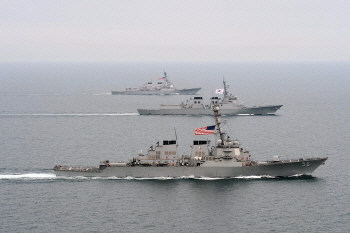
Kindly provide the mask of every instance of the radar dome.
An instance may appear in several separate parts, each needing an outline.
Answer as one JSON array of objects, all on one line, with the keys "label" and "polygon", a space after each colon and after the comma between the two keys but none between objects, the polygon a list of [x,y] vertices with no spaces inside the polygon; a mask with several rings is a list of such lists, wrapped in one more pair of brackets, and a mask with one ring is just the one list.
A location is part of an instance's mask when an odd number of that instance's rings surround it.
[{"label": "radar dome", "polygon": [[214,106],[214,110],[216,111],[220,111],[218,110],[220,109],[218,105],[216,106]]}]

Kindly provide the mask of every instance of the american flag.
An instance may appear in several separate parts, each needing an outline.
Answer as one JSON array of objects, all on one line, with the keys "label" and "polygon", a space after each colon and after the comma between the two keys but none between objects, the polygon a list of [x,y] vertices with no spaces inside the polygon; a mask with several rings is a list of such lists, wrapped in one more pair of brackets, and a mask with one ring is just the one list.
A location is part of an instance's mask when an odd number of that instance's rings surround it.
[{"label": "american flag", "polygon": [[214,134],[215,126],[216,125],[211,125],[213,126],[208,126],[200,128],[195,128],[195,135],[201,135]]},{"label": "american flag", "polygon": [[164,80],[165,78],[163,76],[162,78],[158,78],[158,80]]}]

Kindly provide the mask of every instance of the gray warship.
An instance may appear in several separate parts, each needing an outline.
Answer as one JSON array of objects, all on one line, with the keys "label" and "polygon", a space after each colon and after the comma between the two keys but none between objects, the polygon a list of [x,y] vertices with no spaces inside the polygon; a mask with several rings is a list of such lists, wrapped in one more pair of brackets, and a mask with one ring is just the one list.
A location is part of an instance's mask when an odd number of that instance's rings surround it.
[{"label": "gray warship", "polygon": [[153,86],[152,82],[149,82],[143,85],[142,87],[138,88],[128,88],[127,87],[125,91],[112,91],[111,93],[114,95],[172,95],[176,94],[181,95],[195,95],[201,88],[180,89],[180,90],[176,89],[173,84],[169,81],[167,74],[168,73],[164,71],[164,77],[159,79],[163,81],[159,82],[158,83],[157,87],[153,87]]},{"label": "gray warship", "polygon": [[[277,156],[272,156],[272,161],[256,161],[252,160],[248,148],[242,149],[239,140],[233,140],[222,131],[220,119],[219,105],[214,105],[213,109],[217,134],[215,146],[210,147],[210,140],[194,140],[191,146],[191,154],[179,156],[177,150],[178,145],[176,140],[164,140],[161,146],[158,141],[155,147],[151,146],[147,154],[140,154],[126,162],[119,161],[114,163],[109,160],[101,161],[99,166],[90,166],[84,167],[55,165],[53,169],[57,176],[109,177],[114,177],[123,178],[127,177],[140,178],[154,178],[167,177],[182,178],[186,177],[201,178],[205,177],[212,178],[227,178],[252,176],[275,177],[285,177],[303,175],[309,175],[322,164],[324,164],[328,157],[307,158],[303,158],[288,160],[282,160]],[[214,125],[210,127],[214,129]],[[206,132],[205,130],[200,132]]]},{"label": "gray warship", "polygon": [[184,103],[177,105],[160,105],[160,109],[136,109],[140,115],[213,115],[212,106],[219,103],[220,107],[221,114],[226,115],[261,115],[276,114],[274,113],[284,105],[271,105],[247,107],[242,104],[240,106],[237,102],[237,97],[230,94],[227,90],[225,79],[223,79],[223,83],[224,87],[223,92],[224,97],[222,99],[218,97],[211,97],[209,105],[205,105],[202,97],[195,97],[191,98]]}]

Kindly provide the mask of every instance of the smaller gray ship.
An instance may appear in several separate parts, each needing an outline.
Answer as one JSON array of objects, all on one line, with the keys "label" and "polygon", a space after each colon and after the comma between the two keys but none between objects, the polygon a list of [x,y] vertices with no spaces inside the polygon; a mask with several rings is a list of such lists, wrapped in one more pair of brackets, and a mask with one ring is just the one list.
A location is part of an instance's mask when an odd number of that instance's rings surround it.
[{"label": "smaller gray ship", "polygon": [[143,85],[142,87],[138,88],[128,88],[127,87],[125,91],[112,91],[111,93],[114,95],[177,95],[195,95],[201,88],[180,89],[180,90],[176,89],[174,85],[169,81],[167,74],[168,73],[164,71],[164,76],[163,78],[159,78],[157,87],[153,87],[153,86],[152,82],[149,82]]},{"label": "smaller gray ship", "polygon": [[326,157],[304,158],[305,154],[299,153],[300,159],[290,159],[280,160],[279,156],[273,156],[273,161],[255,161],[251,159],[251,155],[246,147],[244,151],[240,143],[237,139],[233,140],[222,131],[220,119],[219,106],[217,105],[213,107],[215,121],[216,125],[195,129],[195,135],[214,134],[216,126],[217,136],[215,146],[210,146],[210,140],[194,140],[191,146],[191,154],[180,156],[177,151],[177,140],[164,140],[162,145],[158,142],[155,147],[151,146],[146,155],[142,153],[126,162],[121,161],[115,162],[108,160],[101,161],[99,166],[79,166],[55,165],[53,170],[57,176],[73,176],[96,177],[114,177],[123,178],[127,177],[142,178],[172,177],[177,178],[186,177],[191,178],[199,178],[203,177],[212,178],[227,178],[247,176],[284,177],[303,175],[309,175],[329,158]]},{"label": "smaller gray ship", "polygon": [[221,114],[226,115],[261,115],[276,114],[274,113],[284,105],[269,105],[261,106],[247,107],[242,104],[237,104],[237,97],[230,94],[227,90],[226,83],[224,79],[223,80],[224,87],[223,92],[224,97],[222,99],[218,97],[211,97],[209,105],[205,105],[202,97],[194,97],[178,105],[160,105],[160,109],[136,109],[140,115],[213,115],[212,107],[216,104],[220,104],[220,110]]}]

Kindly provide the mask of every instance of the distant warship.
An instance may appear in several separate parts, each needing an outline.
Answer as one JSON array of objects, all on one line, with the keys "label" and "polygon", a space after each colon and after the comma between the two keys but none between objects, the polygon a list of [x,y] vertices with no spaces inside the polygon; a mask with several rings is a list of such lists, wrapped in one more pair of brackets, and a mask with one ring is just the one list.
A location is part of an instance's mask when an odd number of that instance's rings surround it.
[{"label": "distant warship", "polygon": [[172,83],[168,80],[167,72],[164,72],[164,76],[163,78],[159,78],[157,87],[153,87],[153,86],[152,82],[148,82],[148,83],[139,88],[128,88],[127,87],[125,91],[112,91],[111,93],[114,95],[171,95],[175,94],[182,95],[195,95],[201,88],[182,89],[180,90],[176,89]]},{"label": "distant warship", "polygon": [[93,167],[83,167],[55,165],[53,170],[57,176],[73,176],[96,177],[116,177],[123,178],[127,177],[142,178],[171,177],[189,177],[198,178],[202,177],[215,178],[225,178],[249,176],[286,177],[300,175],[309,175],[322,164],[324,164],[328,157],[308,158],[303,158],[288,160],[280,160],[278,156],[273,156],[273,161],[267,161],[259,162],[251,160],[251,156],[247,148],[243,151],[238,140],[233,140],[222,131],[221,126],[219,109],[219,105],[214,105],[213,109],[215,121],[215,125],[196,129],[194,133],[198,135],[213,134],[216,125],[217,131],[217,138],[215,146],[210,147],[210,140],[194,140],[191,146],[191,154],[179,156],[177,150],[178,145],[176,140],[164,140],[161,146],[158,141],[155,147],[151,146],[147,154],[140,154],[126,162],[111,162],[108,160],[101,161],[99,166]]},{"label": "distant warship", "polygon": [[225,80],[223,79],[224,88],[223,91],[224,98],[212,97],[209,105],[204,105],[203,98],[201,97],[195,97],[188,100],[184,103],[177,105],[160,105],[160,109],[137,109],[140,115],[213,115],[212,106],[216,104],[220,104],[220,112],[224,115],[235,115],[244,114],[255,115],[259,115],[276,114],[274,113],[284,105],[271,105],[247,107],[242,104],[240,106],[237,102],[237,97],[232,95],[228,93]]}]

